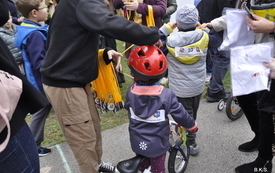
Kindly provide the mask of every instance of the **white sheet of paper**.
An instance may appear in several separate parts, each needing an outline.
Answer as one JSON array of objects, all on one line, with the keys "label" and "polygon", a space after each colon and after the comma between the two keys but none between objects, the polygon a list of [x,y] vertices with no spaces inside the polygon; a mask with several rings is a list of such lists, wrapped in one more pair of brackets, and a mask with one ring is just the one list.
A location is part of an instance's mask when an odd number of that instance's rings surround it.
[{"label": "white sheet of paper", "polygon": [[220,47],[220,50],[229,50],[229,49],[234,47],[239,46],[249,45],[254,43],[255,35],[255,33],[251,30],[247,24],[246,18],[247,14],[244,10],[236,9],[232,9],[230,8],[226,10],[226,12],[227,28],[224,34],[224,38],[223,42]]},{"label": "white sheet of paper", "polygon": [[233,96],[237,96],[242,95],[249,94],[254,92],[268,89],[268,81],[269,77],[268,77],[270,70],[263,66],[263,62],[271,62],[271,50],[273,47],[271,43],[270,44],[260,43],[262,44],[257,44],[242,46],[231,48],[231,74],[232,92]]}]

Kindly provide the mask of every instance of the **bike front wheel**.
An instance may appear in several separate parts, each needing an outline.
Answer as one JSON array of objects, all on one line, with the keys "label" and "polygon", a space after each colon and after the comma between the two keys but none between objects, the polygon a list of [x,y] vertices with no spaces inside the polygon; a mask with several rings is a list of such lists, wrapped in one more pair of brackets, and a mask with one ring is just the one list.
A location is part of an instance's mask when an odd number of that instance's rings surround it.
[{"label": "bike front wheel", "polygon": [[190,147],[187,140],[186,144],[183,143],[178,146],[181,148],[173,147],[170,153],[168,161],[168,172],[171,173],[184,173],[185,169],[186,170],[189,159],[190,151]]}]

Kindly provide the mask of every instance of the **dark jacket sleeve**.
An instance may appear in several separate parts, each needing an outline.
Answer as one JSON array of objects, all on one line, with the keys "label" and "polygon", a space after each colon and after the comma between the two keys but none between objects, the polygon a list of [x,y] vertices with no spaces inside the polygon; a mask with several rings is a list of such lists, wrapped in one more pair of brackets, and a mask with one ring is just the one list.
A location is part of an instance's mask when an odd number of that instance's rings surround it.
[{"label": "dark jacket sleeve", "polygon": [[212,48],[216,48],[220,47],[221,43],[222,45],[223,39],[223,31],[217,32],[216,32],[212,30],[209,32],[209,46],[207,47]]},{"label": "dark jacket sleeve", "polygon": [[209,22],[214,19],[221,16],[223,11],[224,7],[231,7],[230,0],[201,0],[201,1],[197,6],[197,8],[199,12],[201,23],[205,23]]},{"label": "dark jacket sleeve", "polygon": [[122,1],[123,0],[113,0],[113,5],[115,9],[119,9],[123,7],[124,5]]},{"label": "dark jacket sleeve", "polygon": [[[25,121],[25,118],[28,113],[33,113],[46,106],[48,103],[47,99],[34,88],[21,73],[11,53],[3,40],[0,37],[0,69],[18,77],[22,80],[23,86],[23,91],[12,118],[10,121],[11,129],[11,137],[15,134]],[[6,23],[6,22],[9,18],[8,12],[8,8],[6,0],[0,0],[0,24],[1,26]],[[6,136],[7,132],[7,128],[5,128],[0,134],[0,142],[1,144],[4,140]]]},{"label": "dark jacket sleeve", "polygon": [[35,31],[30,33],[27,38],[28,41],[26,45],[26,49],[28,53],[29,60],[36,71],[40,73],[39,71],[44,60],[44,59],[46,52],[46,47],[45,40],[44,40],[42,35],[39,31]]},{"label": "dark jacket sleeve", "polygon": [[[49,103],[45,96],[44,96],[36,89],[29,82],[26,78],[26,77],[22,75],[11,53],[8,48],[5,44],[3,40],[0,37],[0,69],[18,77],[22,80],[23,84],[23,91],[12,118],[10,121],[11,127],[11,136],[13,136],[21,126],[25,120],[26,115],[29,113],[33,113],[44,107]],[[7,132],[7,131],[6,127],[0,134],[0,143],[4,140]],[[1,10],[0,13],[2,12]]]},{"label": "dark jacket sleeve", "polygon": [[[128,20],[121,16],[114,15],[113,13],[109,12],[106,13],[107,9],[106,5],[101,1],[96,0],[92,0],[88,1],[80,0],[76,8],[77,16],[79,23],[90,30],[100,34],[106,37],[115,38],[119,40],[131,43],[138,45],[150,45],[156,43],[159,38],[158,31],[158,27],[149,27],[138,24]],[[89,10],[95,8],[98,10]]]},{"label": "dark jacket sleeve", "polygon": [[176,0],[167,0],[167,4],[166,15],[164,16],[169,16],[173,14],[177,9],[177,4]]},{"label": "dark jacket sleeve", "polygon": [[166,13],[167,4],[167,0],[155,0],[155,3],[150,3],[150,1],[147,2],[149,3],[139,3],[138,10],[137,8],[137,13],[139,13],[143,15],[148,15],[148,8],[147,6],[151,4],[154,4],[152,5],[154,13],[154,17],[164,17]]},{"label": "dark jacket sleeve", "polygon": [[163,47],[162,45],[160,48],[165,55],[167,55],[168,51],[167,47],[166,46],[167,41],[167,37],[160,29],[159,31],[160,39],[162,43]]}]

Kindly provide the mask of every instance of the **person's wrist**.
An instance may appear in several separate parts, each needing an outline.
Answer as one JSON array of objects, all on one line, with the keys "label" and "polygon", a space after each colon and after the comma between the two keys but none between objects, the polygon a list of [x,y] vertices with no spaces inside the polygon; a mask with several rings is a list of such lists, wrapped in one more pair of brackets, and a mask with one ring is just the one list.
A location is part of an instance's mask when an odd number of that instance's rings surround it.
[{"label": "person's wrist", "polygon": [[273,21],[273,30],[272,30],[274,34],[275,32],[275,21]]}]

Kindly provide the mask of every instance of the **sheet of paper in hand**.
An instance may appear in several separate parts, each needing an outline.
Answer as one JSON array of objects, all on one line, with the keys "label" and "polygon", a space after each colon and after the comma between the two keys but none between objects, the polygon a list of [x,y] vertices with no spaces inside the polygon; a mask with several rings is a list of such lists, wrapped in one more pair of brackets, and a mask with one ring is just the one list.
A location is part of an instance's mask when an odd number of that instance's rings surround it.
[{"label": "sheet of paper in hand", "polygon": [[232,9],[230,8],[226,10],[226,18],[227,28],[224,32],[224,36],[223,41],[220,47],[220,50],[229,50],[229,49],[234,47],[239,46],[249,45],[254,43],[254,33],[247,24],[246,18],[247,14],[244,10],[236,9]]},{"label": "sheet of paper in hand", "polygon": [[256,44],[244,46],[235,47],[231,49],[231,76],[232,92],[233,96],[244,95],[263,90],[268,90],[268,86],[269,74],[270,70],[263,66],[263,62],[270,62],[272,55],[273,43],[259,43],[261,44]]}]

